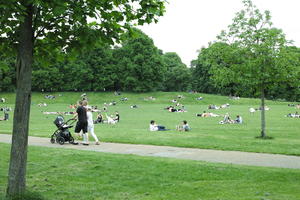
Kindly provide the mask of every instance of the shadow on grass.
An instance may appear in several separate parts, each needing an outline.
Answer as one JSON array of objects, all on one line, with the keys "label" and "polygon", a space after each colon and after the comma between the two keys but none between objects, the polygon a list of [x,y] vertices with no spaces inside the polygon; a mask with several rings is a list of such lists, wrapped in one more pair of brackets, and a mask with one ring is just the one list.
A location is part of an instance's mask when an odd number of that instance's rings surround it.
[{"label": "shadow on grass", "polygon": [[0,132],[0,134],[11,134],[11,132]]},{"label": "shadow on grass", "polygon": [[46,198],[45,198],[40,194],[36,192],[26,191],[28,192],[26,192],[22,194],[10,197],[0,196],[0,200],[46,200]]},{"label": "shadow on grass", "polygon": [[266,139],[264,140],[271,139],[276,139],[274,137],[268,136],[257,136],[254,138],[259,139]]}]

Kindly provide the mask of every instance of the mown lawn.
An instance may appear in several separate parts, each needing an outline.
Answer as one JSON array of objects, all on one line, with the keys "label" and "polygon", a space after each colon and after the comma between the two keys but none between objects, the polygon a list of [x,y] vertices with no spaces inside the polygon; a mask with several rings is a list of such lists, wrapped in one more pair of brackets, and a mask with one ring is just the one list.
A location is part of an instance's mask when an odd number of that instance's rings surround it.
[{"label": "mown lawn", "polygon": [[[53,200],[106,200],[121,199],[136,200],[140,199],[151,200],[161,199],[184,200],[192,200],[196,199],[201,200],[300,200],[300,170],[258,167],[252,167],[222,164],[215,164],[202,162],[170,159],[142,157],[138,156],[109,154],[92,152],[35,147],[29,147],[27,183],[28,189],[43,195],[46,199]],[[5,192],[7,181],[7,173],[9,157],[9,145],[0,143],[0,200]]]},{"label": "mown lawn", "polygon": [[[111,92],[104,93],[87,93],[90,105],[96,105],[101,109],[104,102],[117,101],[117,105],[108,107],[108,114],[114,114],[115,111],[119,111],[121,118],[120,123],[114,126],[103,124],[99,124],[95,125],[96,134],[100,137],[101,141],[110,142],[162,145],[184,147],[201,148],[258,152],[276,153],[281,154],[300,155],[300,119],[294,119],[285,117],[286,114],[298,111],[293,107],[288,107],[288,102],[267,101],[267,105],[272,109],[266,112],[267,118],[267,135],[274,137],[272,140],[263,140],[254,138],[260,134],[260,113],[259,111],[251,115],[248,111],[250,107],[258,108],[260,103],[259,99],[251,99],[243,98],[239,100],[232,100],[227,97],[214,95],[181,93],[170,92],[146,93],[142,94],[124,93],[120,96],[116,96]],[[71,111],[68,106],[80,99],[80,93],[55,93],[56,99],[52,100],[45,99],[43,93],[34,93],[32,102],[30,126],[30,135],[35,136],[48,137],[56,130],[53,122],[56,116],[54,115],[43,115],[41,111]],[[223,115],[228,112],[233,119],[238,114],[242,116],[244,121],[243,125],[231,124],[221,125],[217,123],[224,118],[220,117],[212,118],[200,118],[195,115],[205,110],[209,104],[215,104],[219,105],[227,103],[231,105],[229,108],[218,110],[210,110],[215,113]],[[168,106],[174,104],[170,101],[176,98],[177,94],[182,94],[186,98],[178,100],[186,107],[188,112],[184,113],[171,113],[163,109]],[[149,132],[149,123],[152,119],[172,130],[165,132]],[[187,120],[192,128],[192,132],[184,133],[175,131],[175,126],[183,120]],[[5,122],[0,122],[0,133],[11,133],[12,129],[12,113],[10,113],[10,120]],[[0,97],[7,97],[8,102],[0,105],[13,107],[14,98],[14,94],[10,93],[0,93]],[[145,101],[144,97],[154,96],[156,101]],[[47,102],[48,107],[38,107],[37,103]],[[205,97],[201,102],[195,99],[200,96]],[[129,100],[124,102],[119,100],[123,97],[127,97]],[[131,109],[130,105],[138,105],[138,109]],[[64,116],[68,119],[72,116]]]}]

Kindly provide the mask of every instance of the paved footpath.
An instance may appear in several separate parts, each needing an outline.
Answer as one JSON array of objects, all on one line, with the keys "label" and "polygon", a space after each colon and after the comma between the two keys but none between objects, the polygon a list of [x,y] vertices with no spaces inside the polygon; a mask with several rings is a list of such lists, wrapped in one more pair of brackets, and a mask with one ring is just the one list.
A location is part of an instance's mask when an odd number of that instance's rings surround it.
[{"label": "paved footpath", "polygon": [[[129,144],[113,143],[101,143],[101,145],[95,145],[92,142],[89,146],[79,145],[72,145],[67,143],[63,145],[55,144],[51,144],[49,138],[33,137],[29,136],[29,145],[34,146],[40,146],[56,148],[71,149],[91,151],[108,153],[127,154],[137,155],[144,156],[161,157],[182,159],[202,161],[218,163],[237,164],[242,165],[257,166],[274,167],[285,168],[300,169],[300,156],[290,156],[274,154],[256,153],[243,152],[235,151],[229,151],[213,150],[203,149],[185,148],[164,146],[144,145]],[[11,135],[1,134],[0,142],[5,143],[11,143]]]}]

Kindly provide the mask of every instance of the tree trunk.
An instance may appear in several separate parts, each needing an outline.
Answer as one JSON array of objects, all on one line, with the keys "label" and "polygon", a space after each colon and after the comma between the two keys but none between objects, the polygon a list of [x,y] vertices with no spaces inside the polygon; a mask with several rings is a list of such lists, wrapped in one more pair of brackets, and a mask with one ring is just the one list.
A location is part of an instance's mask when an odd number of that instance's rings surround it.
[{"label": "tree trunk", "polygon": [[12,142],[11,149],[9,170],[8,175],[7,197],[17,196],[25,192],[26,182],[26,172],[27,156],[28,136],[29,118],[30,114],[31,94],[31,79],[33,55],[33,30],[32,23],[33,13],[33,9],[32,5],[26,5],[26,14],[24,14],[24,20],[20,24],[19,33],[18,54],[16,64],[16,72],[17,86],[15,106],[13,123]]},{"label": "tree trunk", "polygon": [[265,128],[266,124],[265,119],[265,91],[263,86],[262,85],[261,92],[261,137],[264,138],[266,137]]}]

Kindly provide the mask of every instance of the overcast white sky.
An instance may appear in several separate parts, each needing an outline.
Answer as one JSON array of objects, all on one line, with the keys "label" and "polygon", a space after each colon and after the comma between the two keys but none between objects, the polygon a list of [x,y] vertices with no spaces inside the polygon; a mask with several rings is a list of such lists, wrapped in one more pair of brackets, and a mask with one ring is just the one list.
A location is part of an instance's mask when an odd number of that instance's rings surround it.
[{"label": "overcast white sky", "polygon": [[[154,42],[157,47],[165,52],[176,52],[181,58],[183,62],[189,66],[191,60],[196,59],[198,54],[197,51],[203,47],[207,47],[209,42],[215,40],[217,35],[231,23],[235,13],[239,11],[243,8],[242,4],[242,0],[169,0],[169,4],[166,5],[166,14],[161,18],[157,24],[144,25],[141,29],[154,40]],[[267,10],[271,11],[272,21],[274,26],[283,30],[289,40],[293,40],[295,45],[300,46],[300,10],[300,0],[252,0],[255,5],[262,11]]]}]

